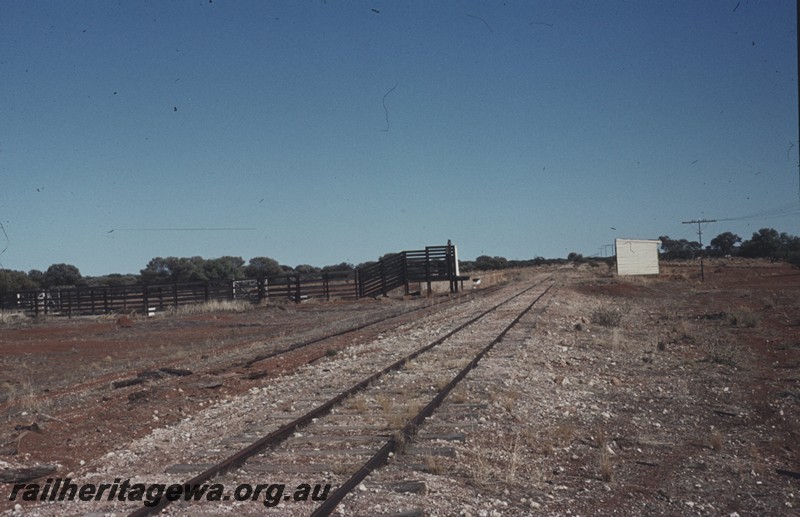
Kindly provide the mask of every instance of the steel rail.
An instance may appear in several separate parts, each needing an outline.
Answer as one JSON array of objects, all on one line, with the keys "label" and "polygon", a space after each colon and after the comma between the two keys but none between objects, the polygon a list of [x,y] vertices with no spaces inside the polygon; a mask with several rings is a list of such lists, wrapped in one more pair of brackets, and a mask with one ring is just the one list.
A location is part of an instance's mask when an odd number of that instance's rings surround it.
[{"label": "steel rail", "polygon": [[[187,481],[183,485],[200,485],[219,475],[224,475],[233,469],[241,465],[270,446],[275,445],[289,437],[300,427],[309,423],[314,419],[325,415],[335,406],[354,394],[364,389],[376,380],[391,371],[400,369],[408,362],[433,348],[500,307],[523,295],[551,278],[551,276],[530,286],[463,323],[439,338],[394,362],[386,367],[364,379],[303,415],[257,440],[246,447],[236,452]],[[144,517],[158,513],[173,502],[163,497],[158,504],[151,506],[145,506],[129,514],[129,517]]]},{"label": "steel rail", "polygon": [[[505,336],[533,307],[552,287],[551,284],[528,306],[496,337],[485,347],[413,418],[406,425],[400,432],[401,438],[403,444],[413,437],[426,418],[430,416],[455,387],[478,363],[493,347],[503,340]],[[400,447],[398,437],[394,435],[352,476],[335,491],[312,513],[310,517],[327,517],[332,513],[344,497],[354,490],[363,480],[375,470],[386,464],[391,454],[397,451]]]},{"label": "steel rail", "polygon": [[[395,318],[399,318],[432,307],[428,305],[415,308],[390,316],[379,318],[378,319],[323,336],[292,344],[281,349],[272,351],[259,355],[243,364],[243,367],[248,368],[258,362],[300,349],[317,343],[329,339],[358,331],[390,320]],[[498,284],[481,291],[484,295],[500,288]],[[452,299],[460,301],[460,297]]]}]

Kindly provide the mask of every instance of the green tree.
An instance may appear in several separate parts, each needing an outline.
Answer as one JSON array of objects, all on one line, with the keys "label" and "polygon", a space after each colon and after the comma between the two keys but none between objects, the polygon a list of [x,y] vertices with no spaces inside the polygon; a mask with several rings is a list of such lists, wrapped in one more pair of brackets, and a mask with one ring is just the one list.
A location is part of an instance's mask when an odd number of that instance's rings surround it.
[{"label": "green tree", "polygon": [[325,266],[321,270],[325,272],[342,271],[351,271],[355,269],[355,267],[352,263],[343,262],[338,264]]},{"label": "green tree", "polygon": [[487,270],[498,270],[508,268],[508,261],[506,258],[498,256],[493,257],[485,255],[476,257],[474,264],[475,269],[484,271]]},{"label": "green tree", "polygon": [[28,272],[28,276],[36,285],[36,287],[41,287],[44,277],[44,272],[36,269],[33,269]]},{"label": "green tree", "polygon": [[742,238],[735,234],[730,232],[725,232],[718,235],[710,241],[709,249],[713,251],[715,255],[724,256],[734,254],[736,244],[742,243]]},{"label": "green tree", "polygon": [[83,277],[89,286],[114,286],[133,285],[139,283],[140,279],[139,275],[131,274],[126,274],[112,273],[107,275],[95,277]]},{"label": "green tree", "polygon": [[661,246],[663,253],[663,257],[667,259],[691,259],[699,255],[702,248],[699,242],[695,241],[689,241],[685,239],[675,240],[671,239],[667,236],[658,237],[661,242]]},{"label": "green tree", "polygon": [[294,267],[294,271],[299,274],[306,275],[316,274],[320,272],[320,268],[315,267],[307,264],[301,264]]},{"label": "green tree", "polygon": [[158,257],[154,258],[147,264],[146,268],[140,271],[143,282],[150,284],[157,283],[190,282],[203,281],[208,279],[204,270],[205,261],[202,257],[196,256],[189,258],[167,257],[166,258]]},{"label": "green tree", "polygon": [[21,291],[37,289],[38,284],[31,279],[29,275],[24,272],[5,269],[0,269],[0,293],[5,294],[12,294]]},{"label": "green tree", "polygon": [[140,274],[143,282],[147,284],[160,283],[164,283],[169,282],[172,273],[169,265],[170,261],[169,258],[155,257],[150,260],[144,269],[140,270]]},{"label": "green tree", "polygon": [[574,252],[570,252],[567,257],[567,261],[574,262],[579,264],[584,261],[584,257],[580,253]]},{"label": "green tree", "polygon": [[204,261],[203,266],[204,277],[210,280],[222,279],[227,280],[235,280],[244,277],[244,260],[240,257],[224,256],[217,258]]},{"label": "green tree", "polygon": [[782,236],[775,229],[769,228],[763,228],[753,234],[751,239],[742,243],[740,250],[740,255],[745,257],[754,258],[768,258],[772,261],[779,260],[782,249]]},{"label": "green tree", "polygon": [[244,270],[246,277],[251,278],[263,278],[273,276],[278,276],[283,274],[283,270],[277,261],[268,257],[255,257],[250,259],[248,264]]},{"label": "green tree", "polygon": [[79,270],[76,266],[62,263],[51,265],[45,272],[42,279],[42,287],[46,288],[59,287],[66,287],[75,286],[82,278]]}]

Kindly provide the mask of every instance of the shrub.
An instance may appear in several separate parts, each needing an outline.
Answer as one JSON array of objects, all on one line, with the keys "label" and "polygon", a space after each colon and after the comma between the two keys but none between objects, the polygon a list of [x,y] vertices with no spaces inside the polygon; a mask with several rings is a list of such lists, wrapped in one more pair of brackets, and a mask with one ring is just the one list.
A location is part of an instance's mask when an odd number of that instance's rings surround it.
[{"label": "shrub", "polygon": [[600,307],[595,309],[590,316],[590,320],[596,324],[607,327],[618,327],[621,321],[621,313],[608,307]]},{"label": "shrub", "polygon": [[753,310],[743,307],[741,307],[734,310],[728,314],[729,320],[733,326],[752,328],[756,326],[760,320],[759,316]]}]

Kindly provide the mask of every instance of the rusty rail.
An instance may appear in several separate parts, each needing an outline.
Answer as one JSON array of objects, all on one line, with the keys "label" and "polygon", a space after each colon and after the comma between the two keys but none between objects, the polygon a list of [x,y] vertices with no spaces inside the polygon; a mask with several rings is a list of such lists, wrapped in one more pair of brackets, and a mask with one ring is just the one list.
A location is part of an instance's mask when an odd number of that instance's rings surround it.
[{"label": "rusty rail", "polygon": [[[326,414],[335,406],[350,396],[362,390],[384,375],[394,370],[400,369],[403,365],[445,341],[454,335],[500,307],[523,295],[547,280],[546,279],[528,287],[461,324],[446,334],[398,360],[388,366],[364,379],[314,409],[257,440],[245,448],[240,450],[202,472],[184,483],[184,485],[200,485],[219,475],[224,475],[231,470],[239,466],[268,447],[277,444],[293,434],[297,429]],[[129,517],[143,517],[159,513],[171,503],[167,498],[162,498],[157,505],[143,507],[129,514]],[[479,354],[481,358],[498,339],[496,339],[492,345]],[[530,307],[514,320],[515,324]],[[393,446],[393,444],[386,444],[384,448]],[[500,335],[505,335],[508,329]]]},{"label": "rusty rail", "polygon": [[[414,436],[425,419],[430,416],[455,387],[478,363],[490,350],[502,340],[505,336],[533,307],[552,287],[552,284],[542,293],[525,309],[492,341],[485,347],[422,409],[400,432],[404,443]],[[392,453],[396,452],[398,448],[398,439],[393,435],[361,468],[335,491],[312,513],[310,517],[327,517],[333,512],[341,500],[361,483],[371,472],[384,465]]]}]

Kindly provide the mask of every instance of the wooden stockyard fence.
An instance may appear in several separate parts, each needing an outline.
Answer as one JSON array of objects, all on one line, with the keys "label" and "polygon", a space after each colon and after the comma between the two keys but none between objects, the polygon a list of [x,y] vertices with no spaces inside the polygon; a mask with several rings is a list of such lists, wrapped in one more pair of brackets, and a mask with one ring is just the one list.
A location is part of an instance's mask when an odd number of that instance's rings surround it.
[{"label": "wooden stockyard fence", "polygon": [[408,295],[411,283],[426,283],[430,293],[432,282],[448,281],[452,292],[458,292],[458,284],[463,278],[459,276],[455,246],[449,242],[444,246],[430,246],[422,250],[401,252],[384,257],[376,263],[352,270],[324,272],[309,274],[294,274],[252,279],[147,285],[143,284],[112,286],[85,287],[0,293],[0,309],[21,311],[34,316],[49,314],[66,316],[134,312],[149,313],[183,305],[222,300],[245,300],[257,303],[267,300],[288,299],[298,303],[307,299],[350,299],[383,296],[403,285]]}]

